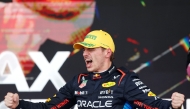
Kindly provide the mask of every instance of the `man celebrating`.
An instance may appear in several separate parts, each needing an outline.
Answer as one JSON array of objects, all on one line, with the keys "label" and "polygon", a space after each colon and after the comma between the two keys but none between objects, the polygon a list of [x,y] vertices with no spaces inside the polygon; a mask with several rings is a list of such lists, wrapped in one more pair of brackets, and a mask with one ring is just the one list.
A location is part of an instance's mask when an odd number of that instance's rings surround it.
[{"label": "man celebrating", "polygon": [[107,32],[100,30],[95,30],[87,34],[83,42],[75,43],[73,47],[76,49],[83,49],[83,55],[86,66],[88,73],[82,73],[77,75],[69,82],[64,86],[60,88],[60,90],[52,97],[47,99],[46,103],[36,103],[28,102],[23,100],[19,100],[18,94],[8,93],[5,97],[5,103],[9,108],[18,109],[68,109],[77,104],[79,109],[89,109],[93,108],[104,109],[130,109],[134,108],[149,109],[179,109],[182,105],[184,101],[184,95],[176,92],[172,94],[171,101],[163,100],[159,98],[139,79],[138,75],[130,71],[123,67],[118,68],[114,65],[112,61],[114,56],[115,46],[113,41],[111,37]]}]

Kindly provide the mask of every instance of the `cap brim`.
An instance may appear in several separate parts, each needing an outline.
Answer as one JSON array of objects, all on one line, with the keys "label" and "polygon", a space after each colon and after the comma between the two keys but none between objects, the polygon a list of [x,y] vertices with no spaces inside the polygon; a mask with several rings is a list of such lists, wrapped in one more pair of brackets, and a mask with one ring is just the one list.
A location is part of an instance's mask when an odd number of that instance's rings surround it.
[{"label": "cap brim", "polygon": [[99,45],[87,42],[77,42],[79,43],[75,43],[73,46],[74,49],[80,49],[85,47],[86,48],[92,48],[101,47]]}]

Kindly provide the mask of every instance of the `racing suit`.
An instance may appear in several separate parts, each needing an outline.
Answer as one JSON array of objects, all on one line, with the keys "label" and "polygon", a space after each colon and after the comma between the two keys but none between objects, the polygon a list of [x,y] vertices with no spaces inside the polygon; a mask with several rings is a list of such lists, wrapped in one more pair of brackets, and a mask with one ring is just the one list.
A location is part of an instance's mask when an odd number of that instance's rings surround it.
[{"label": "racing suit", "polygon": [[115,68],[117,67],[113,65],[106,71],[101,73],[91,73],[93,72],[83,73],[79,74],[76,76],[69,82],[64,86],[52,97],[47,99],[45,103],[34,103],[22,100],[19,101],[19,104],[16,109],[68,109],[75,105],[76,104],[78,105],[78,109],[90,109],[94,108],[101,109],[130,109],[134,108],[147,109],[171,109],[171,101],[163,100],[159,98],[153,93],[151,91],[138,77],[138,75],[133,72],[130,71],[123,67],[119,68]]}]

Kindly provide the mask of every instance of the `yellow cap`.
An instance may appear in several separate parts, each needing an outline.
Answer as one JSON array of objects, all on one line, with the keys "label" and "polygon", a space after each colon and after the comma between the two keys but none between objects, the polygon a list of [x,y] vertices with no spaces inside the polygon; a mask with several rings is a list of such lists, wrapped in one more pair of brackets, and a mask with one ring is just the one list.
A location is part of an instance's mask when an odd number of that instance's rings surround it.
[{"label": "yellow cap", "polygon": [[112,38],[107,32],[100,30],[94,30],[87,34],[83,42],[79,42],[74,44],[73,47],[76,49],[80,49],[84,47],[87,48],[95,48],[97,47],[110,48],[113,53],[115,50],[115,46]]}]

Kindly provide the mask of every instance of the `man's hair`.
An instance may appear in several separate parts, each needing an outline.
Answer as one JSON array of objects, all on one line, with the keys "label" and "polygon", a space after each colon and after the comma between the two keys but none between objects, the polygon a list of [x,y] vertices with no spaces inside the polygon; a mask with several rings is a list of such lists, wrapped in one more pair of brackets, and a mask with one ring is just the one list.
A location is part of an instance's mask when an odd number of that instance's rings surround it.
[{"label": "man's hair", "polygon": [[110,58],[110,61],[113,61],[115,59],[113,51]]}]

